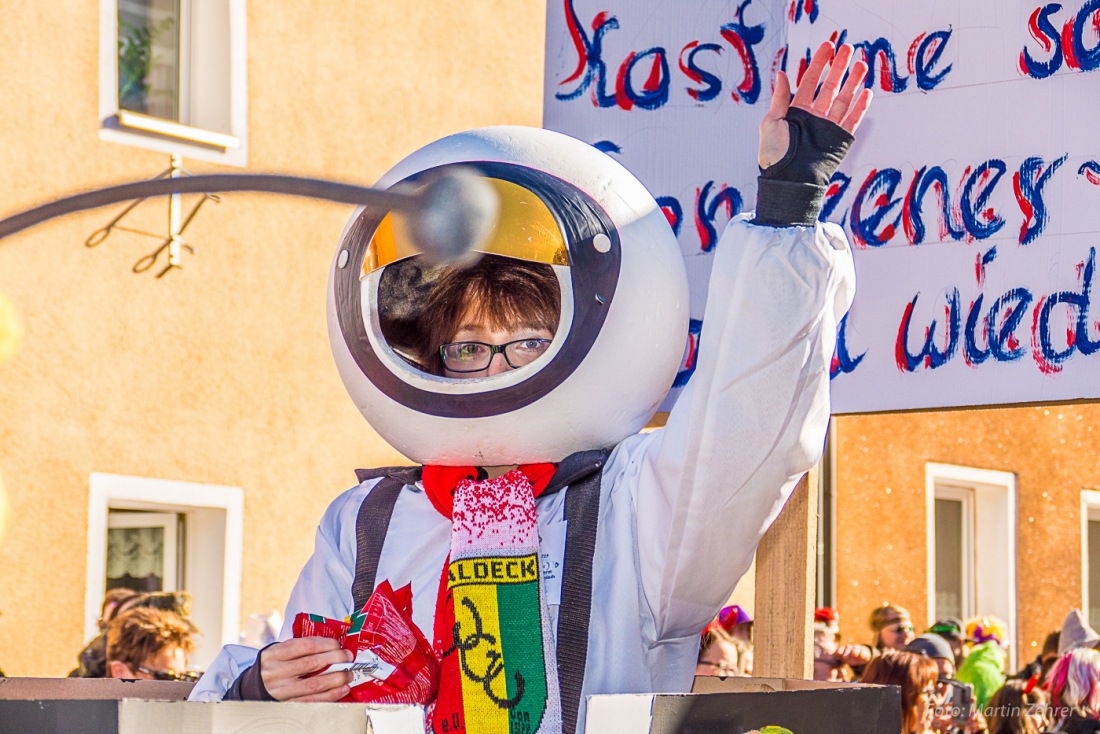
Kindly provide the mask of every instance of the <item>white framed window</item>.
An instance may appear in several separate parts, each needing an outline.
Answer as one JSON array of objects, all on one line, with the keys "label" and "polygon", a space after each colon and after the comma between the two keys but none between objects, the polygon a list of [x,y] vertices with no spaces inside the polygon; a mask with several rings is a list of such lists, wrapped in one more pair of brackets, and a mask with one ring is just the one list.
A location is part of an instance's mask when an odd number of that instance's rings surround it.
[{"label": "white framed window", "polygon": [[1081,495],[1082,541],[1082,606],[1090,625],[1096,628],[1095,622],[1100,622],[1100,490],[1082,490]]},{"label": "white framed window", "polygon": [[243,520],[243,489],[236,487],[197,484],[149,478],[93,473],[90,478],[85,607],[85,637],[89,639],[98,633],[97,621],[106,589],[112,584],[167,591],[186,590],[193,596],[192,620],[201,631],[190,664],[199,669],[207,667],[224,644],[237,643],[240,625],[240,597]]},{"label": "white framed window", "polygon": [[1016,558],[1016,477],[1014,473],[938,463],[926,463],[928,615],[930,621],[949,616],[965,619],[978,615],[999,617],[1007,624],[1009,636],[1009,668],[1016,665],[1017,621]]},{"label": "white framed window", "polygon": [[197,159],[239,166],[247,165],[247,68],[244,0],[100,0],[100,138]]}]

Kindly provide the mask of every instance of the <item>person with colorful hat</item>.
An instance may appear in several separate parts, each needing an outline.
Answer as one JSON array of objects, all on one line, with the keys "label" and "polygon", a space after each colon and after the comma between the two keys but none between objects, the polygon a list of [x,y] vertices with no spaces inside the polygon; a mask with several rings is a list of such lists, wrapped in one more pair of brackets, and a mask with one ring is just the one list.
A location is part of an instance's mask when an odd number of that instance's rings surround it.
[{"label": "person with colorful hat", "polygon": [[833,607],[820,607],[814,610],[814,679],[826,681],[853,681],[856,677],[856,670],[861,670],[873,658],[873,651],[865,645],[857,644],[840,644],[839,615]]},{"label": "person with colorful hat", "polygon": [[739,605],[734,604],[722,608],[714,620],[705,629],[703,633],[718,626],[734,638],[741,639],[750,644],[752,643],[753,617]]},{"label": "person with colorful hat", "polygon": [[964,625],[962,621],[953,617],[946,617],[937,620],[926,632],[935,634],[946,640],[951,647],[955,658],[955,666],[958,670],[969,651],[968,642],[964,634]]},{"label": "person with colorful hat", "polygon": [[[435,732],[582,732],[587,695],[691,689],[701,629],[716,614],[751,561],[753,550],[799,479],[821,454],[828,417],[829,368],[838,325],[853,297],[854,268],[841,228],[817,222],[825,191],[869,103],[862,60],[851,66],[852,47],[819,47],[793,99],[782,73],[761,128],[757,212],[734,218],[716,248],[694,373],[661,430],[640,434],[679,372],[687,331],[688,293],[681,249],[655,200],[627,170],[585,143],[546,131],[500,127],[460,134],[421,148],[385,175],[380,185],[415,189],[455,166],[472,167],[491,183],[500,200],[499,222],[479,249],[479,264],[440,262],[417,253],[402,222],[368,209],[356,214],[336,251],[329,282],[329,333],[337,366],[353,400],[383,439],[422,466],[362,471],[359,484],[333,502],[318,529],[317,547],[290,596],[286,616],[339,620],[363,609],[378,588],[411,586],[411,620],[431,643],[441,669],[430,724]],[[191,694],[193,699],[339,700],[350,694],[352,654],[333,639],[292,636],[288,625],[277,642],[261,651],[237,646],[226,647]],[[520,303],[549,285],[558,298],[541,298],[533,310]],[[516,285],[497,289],[498,279],[514,277]]]},{"label": "person with colorful hat", "polygon": [[995,617],[977,617],[968,621],[965,628],[965,636],[974,643],[966,659],[959,668],[956,676],[958,680],[973,686],[976,701],[979,709],[984,709],[992,696],[1005,682],[1006,649],[1009,642],[1007,628],[1004,622]]},{"label": "person with colorful hat", "polygon": [[739,605],[734,604],[724,607],[715,618],[704,629],[701,636],[700,649],[696,667],[696,675],[741,676],[751,675],[753,662],[752,635],[753,618]]}]

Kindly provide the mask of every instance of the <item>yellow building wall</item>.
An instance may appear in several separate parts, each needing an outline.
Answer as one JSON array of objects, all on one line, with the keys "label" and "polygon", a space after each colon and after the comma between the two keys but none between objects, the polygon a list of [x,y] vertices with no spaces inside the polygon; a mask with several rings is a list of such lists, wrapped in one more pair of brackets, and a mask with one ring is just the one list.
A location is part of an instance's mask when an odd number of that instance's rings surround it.
[{"label": "yellow building wall", "polygon": [[[156,247],[155,241],[117,232],[95,250],[82,244],[122,207],[69,216],[0,242],[0,288],[22,313],[27,335],[18,353],[0,368],[0,467],[11,513],[0,547],[0,666],[9,676],[64,676],[82,645],[89,475],[97,471],[245,488],[242,615],[281,607],[312,546],[315,524],[329,500],[354,483],[353,468],[404,461],[374,434],[349,400],[332,365],[325,322],[325,286],[330,259],[351,208],[297,199],[235,193],[205,207],[185,234],[197,251],[163,279],[130,273],[133,263]],[[370,183],[403,155],[430,141],[462,129],[495,124],[541,124],[545,3],[497,0],[345,3],[248,2],[249,168]],[[71,191],[154,176],[168,166],[168,155],[98,140],[99,3],[90,0],[0,1],[0,218]],[[164,231],[164,202],[147,202],[128,224]],[[184,159],[194,173],[225,170]]]},{"label": "yellow building wall", "polygon": [[1069,404],[987,410],[967,410],[838,418],[835,423],[836,489],[836,597],[844,639],[870,642],[869,612],[885,602],[908,607],[919,631],[935,620],[928,620],[925,464],[931,462],[1010,472],[1017,475],[1017,558],[1003,560],[1016,565],[1018,634],[1017,659],[1021,664],[1034,658],[1047,633],[1059,629],[1066,612],[1083,604],[1081,490],[1100,488],[1100,404]]}]

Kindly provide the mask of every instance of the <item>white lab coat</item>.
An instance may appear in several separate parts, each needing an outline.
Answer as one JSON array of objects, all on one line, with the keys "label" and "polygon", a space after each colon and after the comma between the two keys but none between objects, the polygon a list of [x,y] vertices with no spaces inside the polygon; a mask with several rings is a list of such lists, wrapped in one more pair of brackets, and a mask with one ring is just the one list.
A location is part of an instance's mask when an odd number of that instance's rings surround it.
[{"label": "white lab coat", "polygon": [[[829,371],[838,325],[854,296],[854,265],[842,230],[834,224],[784,228],[758,227],[744,214],[730,223],[717,245],[695,372],[662,430],[630,437],[616,446],[603,470],[599,521],[593,565],[593,595],[583,696],[604,693],[687,692],[691,687],[701,630],[713,618],[749,565],[760,538],[781,509],[797,481],[821,456],[829,415]],[[407,486],[398,497],[378,568],[377,581],[388,579],[395,588],[412,583],[414,620],[431,640],[440,573],[449,550],[450,522],[438,514],[421,490]],[[351,614],[358,509],[376,480],[370,480],[342,494],[328,508],[318,528],[315,548],[290,596],[281,637],[286,639],[296,613],[305,611],[339,619]],[[235,679],[256,660],[255,649],[228,645],[192,691],[191,700],[219,700]],[[565,491],[537,500],[540,535],[563,520]],[[558,608],[549,592],[551,626],[556,630]],[[584,702],[578,715],[583,730]]]}]

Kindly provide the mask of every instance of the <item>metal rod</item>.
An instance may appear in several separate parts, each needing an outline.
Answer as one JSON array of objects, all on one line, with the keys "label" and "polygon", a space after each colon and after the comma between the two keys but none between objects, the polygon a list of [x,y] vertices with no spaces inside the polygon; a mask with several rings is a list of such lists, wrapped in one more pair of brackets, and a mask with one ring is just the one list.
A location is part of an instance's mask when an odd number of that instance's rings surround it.
[{"label": "metal rod", "polygon": [[368,205],[390,210],[409,211],[415,208],[419,200],[416,195],[318,179],[270,174],[209,174],[129,183],[74,195],[33,208],[0,221],[0,240],[44,221],[63,215],[135,199],[175,194],[233,192],[274,193],[319,199],[352,205]]},{"label": "metal rod", "polygon": [[[179,266],[180,260],[180,250],[182,242],[180,237],[182,213],[182,195],[178,192],[173,192],[169,197],[169,208],[168,221],[169,233],[168,260],[169,268]],[[182,159],[174,153],[171,157],[170,179],[177,180],[181,178]]]}]

